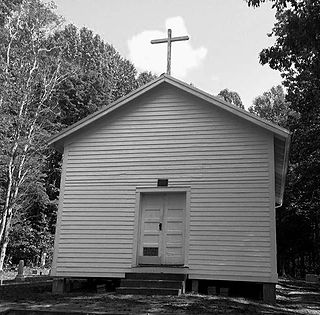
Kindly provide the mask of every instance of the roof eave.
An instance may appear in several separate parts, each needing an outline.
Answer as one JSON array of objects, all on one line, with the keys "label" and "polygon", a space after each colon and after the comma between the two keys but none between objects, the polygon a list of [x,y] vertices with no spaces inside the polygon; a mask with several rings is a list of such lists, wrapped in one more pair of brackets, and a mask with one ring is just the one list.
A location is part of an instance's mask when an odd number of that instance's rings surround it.
[{"label": "roof eave", "polygon": [[186,91],[207,101],[213,103],[219,107],[245,119],[257,124],[282,137],[287,138],[290,136],[290,132],[284,128],[277,125],[250,113],[247,111],[231,104],[221,99],[199,89],[193,86],[187,84],[177,79],[167,75],[164,75],[164,81],[170,83],[179,88],[179,87]]},{"label": "roof eave", "polygon": [[48,139],[47,144],[55,147],[54,144],[59,141],[91,123],[92,122],[102,117],[111,111],[112,111],[137,97],[155,87],[164,81],[164,76],[162,75],[156,79],[139,88],[120,98],[116,101],[107,106],[104,107],[90,115],[80,120],[74,124],[68,127],[59,133],[55,135]]},{"label": "roof eave", "polygon": [[[288,138],[290,134],[289,131],[280,127],[246,111],[228,103],[217,97],[215,97],[201,90],[196,88],[166,74],[162,74],[161,76],[121,98],[108,106],[103,108],[72,125],[56,135],[55,135],[48,140],[48,144],[53,146],[54,143],[59,142],[73,133],[86,126],[92,122],[102,117],[112,111],[127,103],[162,83],[166,82],[189,93],[210,103],[214,103],[218,107],[243,118],[270,131],[283,138]],[[60,145],[56,146],[61,153]]]}]

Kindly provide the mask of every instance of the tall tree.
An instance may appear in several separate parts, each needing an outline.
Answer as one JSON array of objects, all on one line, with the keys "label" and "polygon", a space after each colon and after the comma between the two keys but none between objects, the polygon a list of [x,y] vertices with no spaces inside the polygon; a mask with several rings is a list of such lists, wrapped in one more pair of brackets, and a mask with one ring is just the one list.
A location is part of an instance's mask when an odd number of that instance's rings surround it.
[{"label": "tall tree", "polygon": [[65,47],[63,58],[72,64],[75,70],[75,74],[63,82],[55,96],[60,112],[57,117],[57,121],[67,126],[85,117],[103,106],[105,106],[135,89],[139,86],[146,83],[156,77],[150,73],[142,73],[138,76],[135,68],[131,62],[123,58],[113,47],[102,40],[99,35],[95,35],[92,31],[86,28],[77,29],[74,25],[67,25],[64,29],[58,32],[54,36],[55,43]]},{"label": "tall tree", "polygon": [[23,0],[2,0],[0,3],[0,26],[3,26],[6,21],[7,16],[10,15],[14,8],[21,4]]},{"label": "tall tree", "polygon": [[155,79],[156,79],[157,76],[150,72],[146,71],[141,73],[140,73],[137,78],[137,87],[140,87]]},{"label": "tall tree", "polygon": [[287,126],[289,116],[291,113],[289,107],[289,103],[285,99],[285,94],[283,89],[281,85],[272,87],[269,91],[265,92],[261,95],[255,98],[252,106],[248,108],[249,112],[253,113],[260,117],[275,123],[283,127]]},{"label": "tall tree", "polygon": [[[287,196],[285,206],[295,217],[303,216],[304,220],[308,225],[308,231],[304,235],[306,243],[312,244],[307,253],[298,249],[291,250],[291,261],[303,271],[320,272],[320,105],[320,44],[319,40],[320,34],[320,2],[316,0],[274,0],[277,21],[270,35],[275,37],[275,44],[271,47],[264,49],[260,55],[260,63],[269,65],[272,69],[279,70],[284,78],[284,84],[287,88],[287,99],[290,109],[298,114],[289,122],[288,126],[292,132],[292,139],[288,180]],[[249,6],[259,6],[264,0],[248,0]],[[301,229],[296,232],[301,234]]]},{"label": "tall tree", "polygon": [[14,11],[10,11],[5,17],[5,21],[1,30],[0,71],[0,154],[1,160],[0,171],[2,180],[0,188],[0,193],[4,201],[0,211],[0,270],[2,269],[8,243],[12,220],[16,212],[23,208],[26,194],[29,188],[36,182],[43,181],[41,167],[46,159],[41,150],[44,143],[45,136],[51,128],[49,117],[52,113],[52,109],[48,105],[52,93],[64,77],[61,73],[61,47],[48,45],[48,39],[52,31],[59,27],[60,19],[53,13],[49,4],[44,4],[39,0],[24,0]]},{"label": "tall tree", "polygon": [[[0,24],[0,176],[0,270],[2,267],[7,247],[12,261],[22,258],[30,259],[46,253],[52,245],[61,168],[61,155],[45,147],[45,140],[53,133],[72,124],[156,77],[148,72],[139,74],[131,63],[125,59],[110,45],[102,41],[100,37],[86,28],[78,29],[72,25],[61,28],[59,18],[53,13],[51,4],[44,4],[39,0],[16,0],[12,2],[5,0],[6,8],[0,12],[3,23]],[[24,242],[27,248],[19,247],[19,241]],[[21,230],[28,226],[28,234]],[[8,246],[9,236],[13,240]]]},{"label": "tall tree", "polygon": [[225,100],[225,101],[230,103],[242,109],[244,109],[244,106],[240,97],[238,93],[234,91],[232,91],[226,88],[226,89],[221,90],[218,95],[218,97],[219,97]]}]

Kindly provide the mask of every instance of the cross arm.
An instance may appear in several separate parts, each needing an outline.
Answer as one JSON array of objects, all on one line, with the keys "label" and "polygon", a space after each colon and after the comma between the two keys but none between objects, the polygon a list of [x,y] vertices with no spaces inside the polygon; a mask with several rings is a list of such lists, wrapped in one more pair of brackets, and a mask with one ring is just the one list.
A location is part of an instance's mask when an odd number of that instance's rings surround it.
[{"label": "cross arm", "polygon": [[165,43],[168,42],[168,39],[167,38],[163,39],[151,40],[151,44]]},{"label": "cross arm", "polygon": [[189,40],[189,37],[187,36],[182,36],[178,37],[175,37],[171,38],[172,43],[174,41],[180,41]]},{"label": "cross arm", "polygon": [[[188,36],[181,36],[179,37],[174,37],[170,39],[171,42],[176,41],[190,40]],[[151,44],[165,43],[168,42],[168,38],[163,38],[165,39],[161,39],[151,40]]]}]

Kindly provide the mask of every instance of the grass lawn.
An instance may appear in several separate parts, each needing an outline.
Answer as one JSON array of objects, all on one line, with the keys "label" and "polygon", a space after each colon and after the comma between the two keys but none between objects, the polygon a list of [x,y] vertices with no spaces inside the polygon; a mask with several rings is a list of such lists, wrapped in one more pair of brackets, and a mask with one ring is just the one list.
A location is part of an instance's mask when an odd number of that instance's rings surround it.
[{"label": "grass lawn", "polygon": [[277,306],[266,305],[261,302],[238,298],[227,298],[212,296],[188,294],[177,297],[171,297],[167,296],[157,297],[135,296],[130,295],[122,296],[111,293],[97,294],[70,293],[63,296],[55,295],[48,293],[33,295],[27,292],[22,296],[11,297],[4,300],[0,299],[0,309],[6,307],[41,309],[53,309],[63,311],[102,312],[102,314],[193,314],[290,314],[320,314],[320,288],[319,284],[308,284],[303,281],[280,280],[277,290]]}]

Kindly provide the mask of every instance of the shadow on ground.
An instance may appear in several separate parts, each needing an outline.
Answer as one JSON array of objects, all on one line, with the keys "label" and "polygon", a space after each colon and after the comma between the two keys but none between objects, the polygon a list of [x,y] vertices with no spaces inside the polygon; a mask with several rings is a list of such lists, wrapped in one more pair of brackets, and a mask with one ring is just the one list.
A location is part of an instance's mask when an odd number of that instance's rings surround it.
[{"label": "shadow on ground", "polygon": [[303,312],[303,314],[320,314],[320,283],[316,284],[306,283],[305,281],[289,280],[283,280],[282,278],[277,286],[277,305],[282,307],[289,308],[297,312]]},{"label": "shadow on ground", "polygon": [[110,314],[201,314],[299,314],[320,314],[320,289],[319,285],[306,284],[304,281],[281,280],[277,288],[277,305],[273,306],[267,305],[260,302],[239,298],[227,298],[211,296],[188,294],[177,297],[164,296],[160,297],[133,296],[129,295],[123,296],[111,293],[97,294],[72,293],[62,296],[45,293],[34,295],[26,293],[22,296],[3,298],[0,297],[0,306],[2,309],[7,308],[15,308],[51,310],[52,309],[65,312],[80,311],[89,313]]}]

